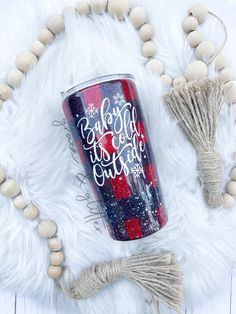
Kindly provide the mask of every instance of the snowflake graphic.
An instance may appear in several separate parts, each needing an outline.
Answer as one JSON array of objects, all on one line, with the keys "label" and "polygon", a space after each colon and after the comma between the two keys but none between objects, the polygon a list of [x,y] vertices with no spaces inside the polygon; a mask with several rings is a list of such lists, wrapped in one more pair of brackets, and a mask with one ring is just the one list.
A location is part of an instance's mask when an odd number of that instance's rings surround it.
[{"label": "snowflake graphic", "polygon": [[139,178],[142,173],[144,176],[144,170],[142,166],[138,164],[137,164],[132,168],[131,169],[131,173],[134,174],[135,177]]},{"label": "snowflake graphic", "polygon": [[94,107],[94,105],[95,104],[92,103],[88,104],[88,105],[86,109],[85,108],[85,113],[87,114],[89,118],[94,118],[94,116],[98,113],[98,109]]},{"label": "snowflake graphic", "polygon": [[125,104],[126,102],[124,98],[124,95],[123,95],[118,92],[119,93],[115,93],[117,94],[113,96],[114,103],[119,106],[121,106]]}]

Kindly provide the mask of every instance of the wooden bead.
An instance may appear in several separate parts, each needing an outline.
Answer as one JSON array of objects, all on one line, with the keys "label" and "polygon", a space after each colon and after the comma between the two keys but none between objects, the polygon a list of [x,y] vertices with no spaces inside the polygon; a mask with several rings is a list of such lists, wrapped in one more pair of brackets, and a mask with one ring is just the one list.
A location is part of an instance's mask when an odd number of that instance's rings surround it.
[{"label": "wooden bead", "polygon": [[23,216],[27,219],[31,220],[35,220],[39,215],[39,211],[35,206],[31,205],[32,206],[27,206],[23,211]]},{"label": "wooden bead", "polygon": [[188,17],[184,20],[183,25],[183,30],[187,33],[192,32],[190,31],[195,31],[198,27],[198,22],[196,18],[192,16],[191,16],[189,17]]},{"label": "wooden bead", "polygon": [[203,37],[201,33],[197,31],[193,31],[189,33],[187,39],[190,46],[190,47],[195,48],[203,41]]},{"label": "wooden bead", "polygon": [[48,276],[53,279],[55,279],[59,278],[62,274],[62,267],[60,266],[56,266],[50,265],[48,268]]},{"label": "wooden bead", "polygon": [[207,76],[208,74],[208,69],[205,63],[201,61],[195,61],[191,63],[190,63],[187,68],[184,75],[187,80],[187,81],[198,80],[203,78]]},{"label": "wooden bead", "polygon": [[233,78],[233,73],[231,69],[229,68],[224,68],[224,69],[220,71],[219,75],[223,82],[226,83],[233,80],[234,76]]},{"label": "wooden bead", "polygon": [[62,249],[62,242],[57,238],[55,237],[48,240],[48,246],[50,250],[54,252],[57,251],[58,251]]},{"label": "wooden bead", "polygon": [[96,13],[97,14],[101,14],[105,12],[107,8],[107,2],[109,1],[105,0],[90,0],[90,4],[92,11]]},{"label": "wooden bead", "polygon": [[32,43],[31,50],[37,57],[40,57],[43,53],[45,50],[46,46],[41,42],[37,40],[38,41],[35,41]]},{"label": "wooden bead", "polygon": [[5,101],[6,100],[10,99],[12,96],[13,90],[9,85],[5,84],[1,85],[0,86],[0,98]]},{"label": "wooden bead", "polygon": [[202,41],[197,47],[195,53],[196,53],[196,57],[200,59],[205,60],[209,59],[214,55],[215,51],[215,46],[209,41]]},{"label": "wooden bead", "polygon": [[236,101],[236,83],[235,81],[233,82],[229,82],[225,84],[225,88],[226,100],[228,103],[235,103]]},{"label": "wooden bead", "polygon": [[152,39],[154,35],[154,28],[149,24],[147,23],[145,24],[140,28],[139,33],[140,38],[144,41],[147,41]]},{"label": "wooden bead", "polygon": [[124,19],[125,17],[128,13],[130,9],[130,1],[128,0],[109,0],[108,3],[108,11],[111,16],[120,20]]},{"label": "wooden bead", "polygon": [[13,202],[14,206],[18,209],[24,209],[27,205],[26,201],[21,193],[19,196],[18,194],[18,196],[14,198]]},{"label": "wooden bead", "polygon": [[160,77],[162,81],[165,85],[170,86],[172,85],[172,79],[169,75],[165,74]]},{"label": "wooden bead", "polygon": [[152,41],[148,41],[144,43],[142,48],[142,52],[143,56],[147,58],[155,56],[156,52],[156,46],[154,42]]},{"label": "wooden bead", "polygon": [[146,65],[146,69],[156,75],[162,75],[164,71],[164,67],[163,63],[160,60],[154,59],[150,60],[149,60]]},{"label": "wooden bead", "polygon": [[50,31],[47,29],[45,29],[41,31],[39,35],[39,41],[46,45],[51,44],[53,42],[54,38],[54,34]]},{"label": "wooden bead", "polygon": [[17,182],[13,179],[9,179],[3,183],[2,184],[0,188],[0,192],[5,196],[11,198],[17,196],[20,192],[20,187]]},{"label": "wooden bead", "polygon": [[4,167],[0,166],[0,184],[5,181],[6,177],[6,171]]},{"label": "wooden bead", "polygon": [[24,51],[17,55],[15,61],[16,67],[23,72],[27,72],[33,65],[37,61],[37,57],[30,51]]},{"label": "wooden bead", "polygon": [[234,204],[234,199],[230,194],[226,193],[224,194],[223,195],[223,206],[227,208],[231,208]]},{"label": "wooden bead", "polygon": [[76,12],[75,7],[71,6],[68,6],[64,7],[64,8],[62,12],[63,15],[71,14],[75,14]]},{"label": "wooden bead", "polygon": [[230,195],[235,196],[236,196],[236,183],[235,181],[231,181],[227,184],[226,189],[227,191]]},{"label": "wooden bead", "polygon": [[7,74],[6,79],[6,80],[10,87],[15,88],[19,87],[22,81],[24,76],[23,72],[19,71],[21,70],[15,69],[10,70]]},{"label": "wooden bead", "polygon": [[206,19],[208,14],[208,11],[206,7],[202,4],[197,4],[195,5],[191,8],[190,12],[192,15],[193,16],[198,20],[199,24],[203,23]]},{"label": "wooden bead", "polygon": [[138,29],[146,23],[147,19],[147,14],[145,10],[141,7],[134,7],[130,12],[129,17],[133,25],[136,29]]},{"label": "wooden bead", "polygon": [[174,88],[185,85],[187,83],[187,79],[186,81],[185,77],[178,77],[174,79],[173,83],[173,87],[176,87]]},{"label": "wooden bead", "polygon": [[50,253],[50,259],[49,257],[50,263],[51,265],[58,266],[62,264],[64,260],[64,254],[60,251],[58,252],[54,252]]},{"label": "wooden bead", "polygon": [[38,229],[38,232],[41,237],[50,239],[50,238],[54,237],[57,231],[57,226],[54,221],[48,220],[44,220],[40,222],[37,229]]},{"label": "wooden bead", "polygon": [[47,27],[52,33],[56,35],[57,34],[64,31],[65,27],[64,22],[64,17],[61,15],[56,14],[49,17],[48,16],[47,23]]},{"label": "wooden bead", "polygon": [[232,180],[236,181],[236,167],[234,167],[231,171],[230,175],[231,175]]},{"label": "wooden bead", "polygon": [[90,8],[89,4],[85,1],[80,1],[76,6],[76,10],[79,15],[81,15],[88,16],[90,13]]},{"label": "wooden bead", "polygon": [[221,55],[220,55],[216,57],[215,60],[215,70],[218,71],[219,71],[225,68],[225,58]]}]

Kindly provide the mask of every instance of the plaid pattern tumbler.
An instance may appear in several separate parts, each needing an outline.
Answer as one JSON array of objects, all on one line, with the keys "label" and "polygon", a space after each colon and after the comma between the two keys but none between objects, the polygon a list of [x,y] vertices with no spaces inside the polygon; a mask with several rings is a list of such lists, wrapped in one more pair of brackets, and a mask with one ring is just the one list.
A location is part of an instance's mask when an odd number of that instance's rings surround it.
[{"label": "plaid pattern tumbler", "polygon": [[150,235],[162,228],[167,223],[167,217],[162,199],[158,176],[148,135],[143,116],[140,102],[135,85],[133,76],[128,74],[122,75],[118,74],[102,77],[76,86],[66,92],[63,104],[63,109],[77,149],[87,174],[91,179],[93,185],[101,201],[101,205],[105,212],[109,230],[111,237],[117,240],[134,240]]}]

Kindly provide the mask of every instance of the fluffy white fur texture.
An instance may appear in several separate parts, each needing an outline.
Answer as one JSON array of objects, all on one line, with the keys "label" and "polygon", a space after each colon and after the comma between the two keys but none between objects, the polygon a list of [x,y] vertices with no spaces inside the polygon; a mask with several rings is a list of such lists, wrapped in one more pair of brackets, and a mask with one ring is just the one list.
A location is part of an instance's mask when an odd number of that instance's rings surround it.
[{"label": "fluffy white fur texture", "polygon": [[[143,66],[145,61],[140,52],[141,43],[137,33],[129,22],[117,22],[107,15],[76,18],[69,14],[65,17],[66,33],[59,35],[24,81],[22,87],[15,91],[13,100],[6,102],[0,114],[0,163],[5,166],[9,177],[16,177],[20,182],[25,197],[40,208],[42,218],[54,219],[59,227],[59,237],[63,240],[67,266],[75,276],[90,265],[129,255],[140,250],[155,252],[162,250],[171,250],[175,252],[183,269],[186,308],[198,305],[222,289],[225,276],[236,256],[236,207],[230,210],[221,209],[211,210],[205,204],[196,164],[196,152],[176,123],[166,110],[161,98],[166,91],[159,79],[146,73]],[[76,83],[105,74],[132,72],[136,78],[156,158],[169,219],[167,227],[157,234],[141,240],[125,243],[113,241],[98,219],[96,224],[85,222],[89,213],[85,202],[76,200],[76,196],[84,194],[87,190],[79,186],[75,176],[82,171],[81,165],[75,162],[70,152],[66,129],[61,126],[53,126],[51,121],[63,119],[61,91]],[[68,300],[60,291],[55,283],[47,277],[48,253],[47,243],[39,237],[36,231],[36,223],[25,220],[15,208],[10,200],[0,196],[0,257],[1,263],[0,272],[1,288],[36,296],[39,300],[52,301],[60,313],[118,314],[129,313],[155,313],[154,306],[148,303],[149,298],[142,290],[126,280],[119,280],[88,300],[76,302]],[[14,58],[19,51],[29,47],[45,23],[46,17],[71,3],[61,0],[12,0],[7,2],[0,0],[0,46],[1,50],[0,67],[2,80],[6,71],[14,66]],[[174,77],[182,74],[189,63],[195,58],[193,50],[188,46],[181,24],[189,9],[195,2],[190,0],[133,1],[145,7],[156,32],[155,40],[158,48],[158,56],[165,64],[166,72]],[[223,160],[224,180],[222,190],[229,179],[229,172],[234,163],[232,155],[236,148],[235,112],[225,104],[221,112],[217,138],[217,147]],[[229,37],[224,52],[230,67],[236,72],[235,49],[236,9],[235,0],[209,0],[204,2],[210,10],[219,15],[227,25]],[[218,48],[223,38],[223,31],[218,22],[210,16],[201,29],[205,38],[213,41]],[[163,306],[162,313],[170,313]],[[216,75],[211,68],[211,76]]]}]

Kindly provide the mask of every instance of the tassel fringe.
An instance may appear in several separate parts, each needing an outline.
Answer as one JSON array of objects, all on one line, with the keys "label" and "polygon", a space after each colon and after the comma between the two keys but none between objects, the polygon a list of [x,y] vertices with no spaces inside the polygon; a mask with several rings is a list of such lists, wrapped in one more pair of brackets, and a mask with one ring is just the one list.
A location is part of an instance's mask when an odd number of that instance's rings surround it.
[{"label": "tassel fringe", "polygon": [[183,294],[182,289],[182,275],[174,257],[172,254],[158,255],[139,255],[135,255],[128,258],[120,259],[98,265],[95,265],[84,271],[75,284],[61,282],[62,290],[71,298],[76,300],[85,299],[97,293],[101,289],[118,279],[122,277],[127,278],[135,283],[151,295],[155,301],[162,302],[174,310],[179,314],[183,313],[181,307]]},{"label": "tassel fringe", "polygon": [[181,127],[187,135],[189,139],[195,147],[198,153],[198,168],[202,176],[203,185],[205,198],[209,207],[216,208],[223,205],[223,198],[221,194],[221,183],[222,179],[221,162],[219,155],[215,151],[214,147],[219,114],[223,103],[225,99],[223,84],[220,79],[211,80],[209,79],[203,79],[199,81],[193,81],[178,89],[175,89],[169,94],[164,97],[165,102],[169,110],[177,119]]}]

